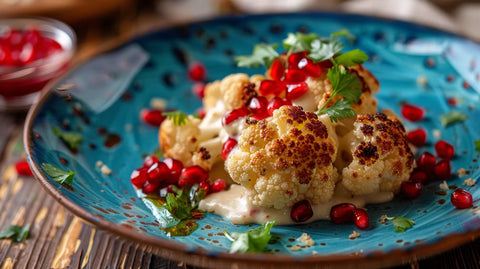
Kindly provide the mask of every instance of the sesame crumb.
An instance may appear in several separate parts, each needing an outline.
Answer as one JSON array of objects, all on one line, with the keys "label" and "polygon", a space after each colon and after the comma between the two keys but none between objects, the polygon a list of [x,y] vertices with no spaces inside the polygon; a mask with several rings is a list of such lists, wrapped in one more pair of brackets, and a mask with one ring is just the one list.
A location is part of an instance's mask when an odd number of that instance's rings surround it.
[{"label": "sesame crumb", "polygon": [[315,242],[307,233],[303,233],[298,239],[297,237],[297,241],[298,241],[304,244],[309,247],[314,245],[315,243]]},{"label": "sesame crumb", "polygon": [[354,230],[352,233],[352,234],[349,235],[349,239],[353,240],[359,237],[360,235],[359,233]]},{"label": "sesame crumb", "polygon": [[467,185],[465,186],[471,187],[475,185],[476,184],[476,180],[471,178],[469,178],[465,180],[464,181],[462,184],[463,185]]},{"label": "sesame crumb", "polygon": [[440,189],[445,190],[449,190],[449,187],[446,181],[444,181],[439,185]]},{"label": "sesame crumb", "polygon": [[439,138],[441,138],[441,131],[437,129],[434,129],[433,132],[434,137]]},{"label": "sesame crumb", "polygon": [[292,247],[289,249],[292,251],[297,251],[301,249],[302,248],[298,245],[296,245]]},{"label": "sesame crumb", "polygon": [[314,255],[318,254],[318,251],[314,251],[316,250],[312,251],[313,256]]},{"label": "sesame crumb", "polygon": [[424,76],[419,76],[417,80],[417,82],[419,85],[423,85],[422,86],[427,84],[427,78]]},{"label": "sesame crumb", "polygon": [[457,173],[459,177],[463,176],[467,174],[467,171],[463,168],[461,168],[457,170]]},{"label": "sesame crumb", "polygon": [[167,105],[167,101],[165,99],[159,98],[152,98],[150,101],[150,106],[155,109],[163,110],[165,109]]},{"label": "sesame crumb", "polygon": [[99,161],[96,162],[97,167],[101,167],[103,164],[103,162],[99,160]]},{"label": "sesame crumb", "polygon": [[107,176],[111,174],[111,172],[112,172],[110,168],[105,165],[102,165],[100,169],[101,169],[102,174],[107,175]]}]

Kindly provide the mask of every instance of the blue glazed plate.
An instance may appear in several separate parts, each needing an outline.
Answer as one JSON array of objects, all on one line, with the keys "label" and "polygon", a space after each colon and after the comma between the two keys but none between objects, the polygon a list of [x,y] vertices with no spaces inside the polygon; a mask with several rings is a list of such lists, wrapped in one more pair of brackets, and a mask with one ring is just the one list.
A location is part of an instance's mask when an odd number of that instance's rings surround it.
[{"label": "blue glazed plate", "polygon": [[[364,50],[371,58],[364,64],[379,80],[382,89],[377,96],[380,109],[389,108],[400,114],[400,104],[408,102],[425,108],[426,118],[419,123],[405,122],[407,129],[424,128],[428,130],[427,145],[419,150],[434,152],[433,145],[438,139],[445,139],[454,145],[456,154],[452,162],[454,175],[461,167],[468,171],[467,176],[455,176],[447,183],[460,187],[467,177],[478,179],[478,154],[475,150],[474,140],[480,139],[479,111],[480,69],[476,62],[480,55],[480,46],[459,36],[409,23],[343,14],[308,13],[304,14],[270,15],[222,18],[158,31],[132,40],[106,53],[101,54],[76,67],[44,93],[39,103],[30,110],[25,130],[25,142],[28,158],[36,176],[47,190],[71,211],[95,225],[127,238],[146,244],[148,250],[171,259],[182,260],[196,265],[212,267],[237,266],[243,267],[262,266],[280,267],[303,266],[382,266],[405,262],[411,258],[431,255],[466,242],[479,234],[480,220],[478,216],[477,199],[480,195],[478,187],[463,187],[471,192],[475,200],[473,209],[456,210],[449,201],[450,191],[442,192],[437,181],[426,185],[422,197],[412,201],[398,197],[389,203],[367,206],[372,229],[360,232],[361,236],[353,240],[347,238],[356,228],[351,224],[335,225],[326,220],[295,226],[277,226],[271,231],[281,239],[276,243],[268,245],[266,254],[244,255],[228,253],[230,243],[222,234],[223,229],[232,232],[249,230],[252,226],[234,225],[213,214],[208,214],[199,222],[199,229],[187,237],[168,237],[159,228],[152,214],[137,196],[129,180],[130,172],[141,165],[143,157],[158,148],[157,129],[147,125],[139,119],[140,109],[149,107],[152,98],[166,99],[168,107],[193,113],[202,103],[192,92],[193,82],[188,79],[187,71],[188,63],[194,61],[202,62],[207,68],[209,81],[220,79],[232,73],[244,72],[249,74],[264,73],[263,69],[246,69],[235,67],[232,56],[249,54],[254,44],[261,42],[278,43],[290,32],[311,32],[326,36],[343,28],[349,29],[357,38],[345,51],[354,46]],[[55,182],[39,168],[43,162],[77,173],[71,189]],[[79,132],[84,138],[77,152],[71,153],[52,131],[54,126]],[[414,220],[417,225],[403,233],[396,233],[392,226],[381,224],[378,219],[385,214],[391,216],[403,216]],[[450,111],[459,111],[469,116],[466,121],[447,127],[442,127],[439,116]],[[317,243],[312,247],[291,251],[294,239],[307,232]],[[102,174],[98,160],[113,170],[110,175]]]}]

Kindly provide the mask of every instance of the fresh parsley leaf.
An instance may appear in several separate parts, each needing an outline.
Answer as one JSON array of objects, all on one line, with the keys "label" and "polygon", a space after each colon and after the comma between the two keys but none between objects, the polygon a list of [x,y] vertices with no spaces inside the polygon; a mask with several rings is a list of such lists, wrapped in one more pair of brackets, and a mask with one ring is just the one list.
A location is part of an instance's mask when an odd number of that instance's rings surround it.
[{"label": "fresh parsley leaf", "polygon": [[333,106],[317,111],[317,115],[326,114],[328,115],[331,121],[336,122],[344,118],[352,117],[356,115],[355,111],[351,108],[352,105],[353,104],[343,99],[339,99]]},{"label": "fresh parsley leaf", "polygon": [[458,123],[465,121],[468,117],[467,115],[459,111],[451,111],[451,112],[441,115],[440,116],[440,120],[443,126],[445,127]]},{"label": "fresh parsley leaf", "polygon": [[195,220],[189,219],[185,220],[181,220],[177,225],[165,228],[164,231],[166,233],[170,236],[183,236],[191,234],[194,231],[198,228],[198,225]]},{"label": "fresh parsley leaf", "polygon": [[76,150],[82,141],[83,140],[83,136],[82,135],[75,132],[62,132],[58,127],[54,126],[52,130],[53,130],[54,134],[62,140],[70,149],[75,150]]},{"label": "fresh parsley leaf", "polygon": [[322,38],[314,41],[312,44],[308,57],[315,62],[319,62],[324,60],[333,58],[336,54],[340,53],[343,48],[343,43],[339,40],[335,38]]},{"label": "fresh parsley leaf", "polygon": [[252,67],[250,66],[258,67],[262,64],[268,68],[272,64],[273,60],[279,56],[278,52],[275,49],[279,46],[276,44],[258,44],[254,46],[252,55],[243,56],[239,56],[234,59],[239,67]]},{"label": "fresh parsley leaf", "polygon": [[306,34],[300,33],[292,34],[294,33],[289,33],[286,39],[284,39],[282,43],[284,48],[289,52],[286,54],[290,54],[303,51],[310,51],[312,47],[312,42],[321,38],[316,34]]},{"label": "fresh parsley leaf", "polygon": [[332,93],[331,97],[337,95],[341,95],[348,101],[355,103],[357,103],[360,97],[361,93],[361,89],[362,85],[359,80],[355,75],[350,73],[342,66],[336,64],[328,71],[327,76],[332,86]]},{"label": "fresh parsley leaf", "polygon": [[185,185],[183,190],[178,190],[176,196],[172,193],[168,193],[166,197],[166,202],[165,207],[172,215],[178,219],[182,220],[186,219],[191,218],[192,214],[191,212],[197,207],[199,202],[205,195],[205,190],[198,187],[198,185],[189,186]]},{"label": "fresh parsley leaf", "polygon": [[163,112],[162,115],[165,116],[173,121],[175,125],[180,126],[184,125],[187,121],[188,119],[188,115],[181,111],[174,111],[170,112]]},{"label": "fresh parsley leaf", "polygon": [[49,175],[56,182],[62,184],[66,184],[70,186],[73,184],[73,181],[75,174],[73,171],[65,171],[59,168],[47,163],[43,163],[41,167],[43,171]]},{"label": "fresh parsley leaf", "polygon": [[404,231],[410,228],[415,224],[414,221],[401,216],[393,217],[391,217],[385,216],[385,219],[391,222],[393,225],[396,232],[406,232]]},{"label": "fresh parsley leaf", "polygon": [[475,140],[474,143],[476,151],[479,151],[480,153],[480,138],[479,140]]},{"label": "fresh parsley leaf", "polygon": [[368,60],[368,56],[362,51],[358,50],[360,49],[355,49],[342,54],[336,57],[335,60],[336,63],[348,67],[363,63],[364,61]]},{"label": "fresh parsley leaf", "polygon": [[8,227],[0,231],[0,239],[10,239],[14,242],[23,242],[28,237],[29,229],[30,225],[21,226],[15,225],[9,225]]},{"label": "fresh parsley leaf", "polygon": [[227,231],[224,231],[225,236],[232,242],[230,249],[230,253],[245,253],[249,252],[258,253],[263,252],[268,243],[272,237],[270,233],[271,229],[275,223],[275,221],[270,221],[257,228],[241,233],[235,232],[230,235]]}]

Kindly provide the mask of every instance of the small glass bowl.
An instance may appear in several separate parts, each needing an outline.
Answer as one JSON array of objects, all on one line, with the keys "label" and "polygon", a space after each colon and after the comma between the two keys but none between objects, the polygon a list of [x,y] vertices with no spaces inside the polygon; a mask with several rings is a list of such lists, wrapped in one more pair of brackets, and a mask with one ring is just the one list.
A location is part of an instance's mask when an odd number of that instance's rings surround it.
[{"label": "small glass bowl", "polygon": [[49,56],[35,60],[24,65],[16,66],[4,65],[0,65],[0,110],[20,110],[27,109],[36,99],[40,90],[51,80],[58,77],[66,71],[71,64],[76,45],[76,36],[73,30],[65,24],[56,20],[44,18],[17,18],[13,19],[0,19],[0,36],[11,29],[23,31],[27,29],[35,28],[42,36],[53,40],[60,44],[61,49]]}]

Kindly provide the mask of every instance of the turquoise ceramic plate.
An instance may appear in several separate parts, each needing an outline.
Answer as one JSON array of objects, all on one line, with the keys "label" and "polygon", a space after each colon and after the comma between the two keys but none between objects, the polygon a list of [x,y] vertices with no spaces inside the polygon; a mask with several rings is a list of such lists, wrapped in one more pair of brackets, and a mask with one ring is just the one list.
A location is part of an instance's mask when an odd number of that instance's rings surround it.
[{"label": "turquoise ceramic plate", "polygon": [[[208,70],[208,80],[212,81],[236,72],[263,73],[263,69],[245,69],[236,67],[231,56],[246,54],[259,42],[278,43],[290,32],[310,32],[326,35],[346,27],[358,38],[353,46],[363,49],[371,58],[364,64],[379,80],[382,89],[377,96],[380,108],[390,108],[399,114],[400,103],[407,102],[425,107],[426,119],[419,123],[405,122],[408,129],[422,127],[428,130],[427,145],[419,150],[434,152],[433,145],[440,137],[455,145],[456,154],[452,162],[454,172],[463,167],[470,173],[462,177],[454,176],[448,183],[459,187],[467,177],[478,178],[479,174],[474,140],[480,139],[479,110],[480,70],[476,60],[480,57],[480,46],[461,37],[413,24],[367,17],[337,14],[310,13],[303,14],[232,17],[191,24],[152,33],[135,39],[111,51],[87,61],[73,70],[44,93],[39,103],[30,111],[25,132],[25,141],[28,158],[36,176],[50,193],[77,215],[102,228],[130,239],[146,243],[149,250],[172,259],[183,260],[197,265],[221,267],[234,264],[241,266],[266,265],[277,266],[316,265],[346,266],[390,264],[404,262],[414,256],[421,257],[451,248],[477,236],[480,226],[476,199],[480,196],[478,186],[466,187],[473,195],[475,201],[473,209],[455,210],[448,199],[451,191],[441,192],[438,182],[428,183],[421,198],[411,201],[397,197],[389,203],[367,206],[371,222],[371,229],[360,232],[361,236],[353,240],[348,239],[355,227],[349,224],[336,226],[328,221],[319,221],[306,225],[274,227],[273,233],[281,238],[277,243],[268,245],[266,254],[250,255],[228,254],[230,242],[222,235],[222,231],[245,231],[252,226],[234,225],[213,214],[208,214],[199,223],[200,228],[191,235],[184,237],[168,237],[159,228],[152,214],[137,197],[129,179],[130,172],[141,165],[143,156],[157,149],[157,129],[144,124],[139,118],[140,109],[150,106],[151,98],[165,98],[168,107],[192,113],[202,104],[192,93],[192,83],[186,74],[189,61],[203,62]],[[42,163],[49,163],[62,168],[75,171],[76,175],[71,190],[56,183],[39,168]],[[71,153],[51,130],[55,126],[80,133],[84,139],[76,153]],[[416,226],[404,233],[396,233],[392,226],[378,223],[383,214],[391,216],[402,216],[415,220]],[[442,127],[439,116],[450,111],[459,111],[469,116],[466,121],[447,127]],[[304,231],[317,242],[314,246],[293,252],[290,248]],[[96,164],[100,160],[113,171],[110,175],[104,175]]]}]

